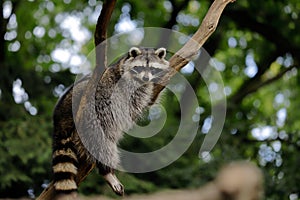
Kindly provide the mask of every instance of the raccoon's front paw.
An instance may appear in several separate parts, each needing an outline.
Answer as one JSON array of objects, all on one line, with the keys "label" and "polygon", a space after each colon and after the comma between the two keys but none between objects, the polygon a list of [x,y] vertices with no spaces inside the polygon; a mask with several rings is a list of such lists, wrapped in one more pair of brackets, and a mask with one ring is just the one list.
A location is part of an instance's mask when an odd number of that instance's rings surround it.
[{"label": "raccoon's front paw", "polygon": [[121,183],[117,183],[119,184],[111,185],[111,186],[113,190],[116,194],[120,196],[124,196],[124,187]]},{"label": "raccoon's front paw", "polygon": [[112,189],[116,194],[120,196],[124,196],[124,186],[123,186],[115,175],[111,173],[109,173],[103,177],[105,178],[105,179],[108,183]]}]

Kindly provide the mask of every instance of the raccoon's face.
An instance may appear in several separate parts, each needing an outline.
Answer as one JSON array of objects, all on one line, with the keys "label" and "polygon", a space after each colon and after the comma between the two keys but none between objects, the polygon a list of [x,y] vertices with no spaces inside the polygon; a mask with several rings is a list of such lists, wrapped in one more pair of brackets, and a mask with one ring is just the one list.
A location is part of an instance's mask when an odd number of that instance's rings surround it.
[{"label": "raccoon's face", "polygon": [[141,48],[133,47],[129,50],[127,58],[124,60],[123,67],[124,76],[129,78],[140,83],[154,82],[158,82],[161,77],[166,73],[169,68],[169,62],[165,60],[166,52],[165,48],[154,49],[146,48]]}]

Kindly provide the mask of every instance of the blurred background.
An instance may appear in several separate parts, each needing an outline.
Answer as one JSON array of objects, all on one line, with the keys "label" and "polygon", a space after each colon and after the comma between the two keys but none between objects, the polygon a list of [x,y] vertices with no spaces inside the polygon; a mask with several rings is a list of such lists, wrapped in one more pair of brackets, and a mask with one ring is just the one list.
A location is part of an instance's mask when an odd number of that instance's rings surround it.
[{"label": "blurred background", "polygon": [[[214,178],[219,168],[224,164],[234,160],[248,160],[258,165],[263,171],[265,178],[265,199],[299,199],[300,193],[299,185],[300,177],[300,114],[299,109],[300,75],[299,71],[300,53],[300,2],[296,0],[276,0],[254,1],[238,0],[233,4],[229,4],[224,11],[217,29],[204,46],[210,55],[222,77],[225,85],[224,92],[227,97],[227,115],[222,135],[214,149],[203,159],[199,159],[199,151],[203,139],[211,127],[212,119],[210,115],[211,104],[208,89],[201,77],[191,65],[181,71],[193,87],[198,97],[200,107],[196,110],[200,115],[198,133],[193,143],[180,159],[163,169],[151,173],[135,174],[119,172],[118,177],[125,186],[127,194],[152,192],[167,188],[197,188]],[[52,112],[56,102],[65,89],[74,82],[79,67],[84,61],[86,56],[93,48],[93,35],[98,17],[102,7],[102,1],[49,0],[45,1],[23,0],[0,0],[0,91],[0,198],[7,197],[15,198],[24,197],[35,198],[51,180],[51,154]],[[108,33],[109,36],[142,27],[162,27],[175,30],[190,36],[196,31],[212,2],[208,0],[125,1],[119,0],[113,13]],[[177,130],[181,112],[176,96],[166,94],[163,103],[168,113],[168,119],[161,133],[150,139],[136,139],[126,136],[121,146],[134,148],[136,152],[147,152],[162,146],[171,141]],[[97,173],[92,172],[79,188],[82,195],[94,194],[103,194],[116,197]]]}]

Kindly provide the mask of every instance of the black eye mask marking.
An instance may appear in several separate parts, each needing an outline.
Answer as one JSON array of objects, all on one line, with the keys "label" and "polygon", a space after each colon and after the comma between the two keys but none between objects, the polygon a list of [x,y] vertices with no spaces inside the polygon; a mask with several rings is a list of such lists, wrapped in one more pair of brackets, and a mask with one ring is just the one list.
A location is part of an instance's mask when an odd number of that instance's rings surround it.
[{"label": "black eye mask marking", "polygon": [[150,67],[150,70],[153,75],[160,73],[163,71],[162,69],[153,67]]},{"label": "black eye mask marking", "polygon": [[145,82],[144,81],[136,77],[133,77],[133,81],[134,80],[139,83],[141,84]]},{"label": "black eye mask marking", "polygon": [[[146,73],[150,72],[153,76],[156,76],[152,78],[151,82],[158,82],[160,78],[164,75],[166,71],[162,69],[153,67],[136,66],[134,66],[130,71],[131,74],[134,75],[140,74],[142,72],[148,72]],[[134,77],[134,80],[140,82],[147,82],[147,81],[143,79],[144,80],[140,80],[140,78]]]},{"label": "black eye mask marking", "polygon": [[137,66],[133,67],[130,71],[131,73],[136,74],[140,73],[145,70],[145,67],[141,66]]}]

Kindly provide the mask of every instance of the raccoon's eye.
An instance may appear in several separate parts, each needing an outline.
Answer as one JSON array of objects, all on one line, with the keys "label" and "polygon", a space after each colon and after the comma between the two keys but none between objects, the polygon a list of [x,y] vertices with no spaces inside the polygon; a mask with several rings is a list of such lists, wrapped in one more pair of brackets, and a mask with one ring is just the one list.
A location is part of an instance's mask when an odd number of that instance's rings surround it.
[{"label": "raccoon's eye", "polygon": [[140,72],[144,71],[144,67],[142,66],[136,66],[131,69],[131,70],[137,73],[142,73]]},{"label": "raccoon's eye", "polygon": [[157,74],[163,71],[163,70],[158,68],[152,67],[151,66],[150,70],[153,75],[156,74]]}]

